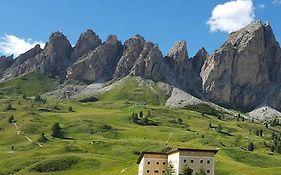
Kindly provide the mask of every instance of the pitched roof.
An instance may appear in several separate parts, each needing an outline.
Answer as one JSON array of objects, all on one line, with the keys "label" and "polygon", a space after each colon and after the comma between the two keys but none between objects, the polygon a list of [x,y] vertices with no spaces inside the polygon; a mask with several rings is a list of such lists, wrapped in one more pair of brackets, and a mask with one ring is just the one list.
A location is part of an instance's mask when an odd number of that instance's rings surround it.
[{"label": "pitched roof", "polygon": [[162,155],[167,155],[167,153],[163,152],[142,152],[139,156],[137,163],[138,165],[145,154],[149,154]]},{"label": "pitched roof", "polygon": [[215,154],[219,151],[218,150],[204,149],[198,149],[182,148],[177,148],[175,149],[170,150],[172,151],[164,152],[142,152],[139,156],[137,163],[138,164],[139,164],[144,155],[147,154],[163,155],[169,155],[177,152],[184,151],[200,152],[210,152]]},{"label": "pitched roof", "polygon": [[167,153],[167,154],[171,154],[182,151],[186,151],[199,152],[211,152],[215,154],[219,151],[218,150],[206,149],[199,149],[185,148],[177,148],[172,150],[168,152]]}]

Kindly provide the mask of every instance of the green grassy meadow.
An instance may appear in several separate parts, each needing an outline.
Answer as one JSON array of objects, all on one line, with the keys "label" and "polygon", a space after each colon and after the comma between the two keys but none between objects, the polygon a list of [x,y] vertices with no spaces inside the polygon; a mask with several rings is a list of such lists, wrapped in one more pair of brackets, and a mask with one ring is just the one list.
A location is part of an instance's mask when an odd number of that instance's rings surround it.
[{"label": "green grassy meadow", "polygon": [[[83,103],[76,100],[69,100],[47,99],[46,103],[34,102],[33,97],[54,88],[57,82],[47,77],[34,74],[6,82],[0,84],[0,175],[17,174],[30,175],[47,174],[54,175],[58,174],[73,175],[136,175],[138,166],[136,162],[140,151],[163,151],[170,147],[174,148],[179,147],[219,149],[216,159],[216,175],[281,175],[281,154],[275,153],[270,153],[270,149],[265,146],[265,142],[270,144],[272,132],[280,133],[281,129],[277,127],[273,128],[267,128],[259,123],[253,123],[247,120],[243,122],[230,117],[223,117],[220,121],[217,117],[188,109],[172,109],[164,107],[164,103],[167,98],[161,90],[148,90],[138,86],[135,80],[131,79],[124,85],[102,95],[96,96],[97,101]],[[145,115],[150,111],[151,115],[150,119],[156,122],[159,126],[144,126],[134,123],[130,118],[133,112],[138,114],[141,110]],[[52,125],[58,121],[66,137],[64,139],[54,138],[51,134]],[[42,143],[43,147],[38,146],[37,141],[43,132],[48,139],[47,143]],[[19,135],[14,124],[8,122],[8,118],[13,115],[20,130]],[[254,142],[255,148],[254,152],[245,151],[249,142]],[[254,130],[263,129],[264,135],[260,137],[255,135]],[[218,132],[214,129],[220,123],[223,132]],[[173,133],[167,147],[165,143],[171,133]],[[6,106],[10,103],[14,109],[6,110]],[[183,123],[178,123],[178,118],[182,119]],[[28,97],[23,99],[23,93]],[[71,105],[73,111],[68,111]],[[214,128],[209,128],[210,123]],[[27,136],[31,141],[24,137]]]}]

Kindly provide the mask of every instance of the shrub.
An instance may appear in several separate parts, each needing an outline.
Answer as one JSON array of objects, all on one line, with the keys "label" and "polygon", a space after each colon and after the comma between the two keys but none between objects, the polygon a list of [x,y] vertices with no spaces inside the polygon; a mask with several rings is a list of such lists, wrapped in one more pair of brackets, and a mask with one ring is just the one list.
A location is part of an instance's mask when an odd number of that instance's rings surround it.
[{"label": "shrub", "polygon": [[143,116],[142,110],[140,113],[140,117],[139,118],[138,115],[135,113],[134,112],[130,118],[130,120],[131,120],[135,123],[141,125],[148,125],[157,126],[159,125],[148,117],[149,116],[151,115],[149,111],[149,115],[144,116],[146,117],[141,117],[142,116]]},{"label": "shrub", "polygon": [[220,123],[216,128],[216,131],[220,133],[222,132],[222,127]]},{"label": "shrub", "polygon": [[192,105],[187,107],[186,109],[198,112],[202,114],[204,114],[203,117],[204,115],[205,117],[205,114],[210,115],[215,116],[219,118],[221,118],[221,112],[217,110],[206,104],[198,104],[196,105]]},{"label": "shrub", "polygon": [[92,96],[93,97],[88,97],[80,99],[79,102],[85,103],[90,102],[95,102],[99,100],[97,98]]},{"label": "shrub", "polygon": [[8,119],[9,124],[10,123],[14,123],[15,121],[14,120],[14,116],[12,114]]},{"label": "shrub", "polygon": [[253,142],[250,142],[247,147],[248,152],[249,151],[253,151],[254,150],[254,146]]},{"label": "shrub", "polygon": [[46,138],[44,133],[42,133],[40,139],[39,137],[38,142],[44,143],[48,141],[48,138]]},{"label": "shrub", "polygon": [[186,164],[182,170],[182,174],[181,172],[180,175],[192,175],[193,174],[193,170],[189,167],[188,167]]},{"label": "shrub", "polygon": [[6,112],[7,111],[13,110],[12,104],[10,102],[5,108]]},{"label": "shrub", "polygon": [[197,174],[196,172],[196,175],[206,175],[206,172],[202,167]]},{"label": "shrub", "polygon": [[52,136],[55,137],[59,138],[63,138],[64,134],[62,131],[62,129],[57,121],[52,127]]},{"label": "shrub", "polygon": [[79,159],[75,157],[66,157],[64,158],[55,160],[51,160],[45,161],[39,164],[32,168],[32,171],[43,172],[50,172],[63,171],[71,169],[75,164],[77,164]]},{"label": "shrub", "polygon": [[37,103],[46,103],[46,99],[41,98],[41,96],[40,95],[36,95],[34,101]]}]

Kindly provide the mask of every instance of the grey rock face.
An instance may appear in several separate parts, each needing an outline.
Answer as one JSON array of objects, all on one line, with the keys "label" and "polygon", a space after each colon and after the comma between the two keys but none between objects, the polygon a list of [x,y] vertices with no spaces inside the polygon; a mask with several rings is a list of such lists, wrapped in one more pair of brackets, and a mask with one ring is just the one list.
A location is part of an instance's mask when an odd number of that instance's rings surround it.
[{"label": "grey rock face", "polygon": [[177,61],[178,62],[182,62],[189,58],[187,51],[187,45],[186,41],[179,41],[175,43],[173,47],[172,47],[167,55],[169,57]]},{"label": "grey rock face", "polygon": [[114,78],[119,78],[127,76],[130,72],[134,64],[139,57],[146,43],[143,37],[137,35],[133,37],[124,42],[124,49],[123,54],[119,61],[117,65],[116,70],[114,74]]},{"label": "grey rock face", "polygon": [[200,74],[202,66],[203,66],[205,61],[208,59],[209,55],[207,51],[206,52],[205,48],[202,47],[191,60],[192,62],[192,69],[198,74]]},{"label": "grey rock face", "polygon": [[[32,58],[27,58],[27,55],[32,56],[36,55],[31,50],[26,53],[21,55],[20,59],[16,59],[20,62],[25,61],[21,64],[17,65],[6,71],[3,76],[4,79],[8,79],[22,75],[33,71],[38,70],[51,76],[65,76],[66,70],[71,64],[70,56],[72,49],[71,45],[65,36],[60,32],[54,32],[49,38],[49,42],[45,46],[44,50]],[[39,52],[38,46],[34,48]]]},{"label": "grey rock face", "polygon": [[43,50],[41,49],[39,44],[38,43],[35,47],[24,53],[18,56],[15,60],[14,64],[12,66],[14,67],[19,65],[23,63],[28,60],[28,59],[33,58],[37,55]]},{"label": "grey rock face", "polygon": [[96,33],[95,33],[91,30],[87,30],[87,31],[81,34],[75,46],[71,55],[71,59],[74,63],[76,61],[81,57],[85,55],[90,51],[93,50],[100,45],[102,44],[101,40]]},{"label": "grey rock face", "polygon": [[[201,48],[198,52],[193,58],[189,58],[188,55],[187,49],[187,45],[185,41],[178,41],[180,42],[176,42],[169,52],[167,58],[166,56],[166,61],[169,68],[166,70],[169,70],[169,75],[170,73],[169,79],[170,83],[184,90],[191,91],[198,93],[202,93],[200,91],[202,82],[201,79],[200,75],[201,69],[204,63],[208,56],[208,54],[204,48]],[[175,82],[171,82],[171,78],[175,80]]]},{"label": "grey rock face", "polygon": [[[201,73],[203,88],[203,90],[208,98],[216,103],[228,105],[233,107],[246,108],[252,108],[261,103],[264,99],[271,86],[277,78],[275,71],[279,69],[280,62],[280,56],[276,55],[278,51],[274,52],[270,51],[274,46],[277,50],[276,40],[271,37],[273,35],[271,30],[269,30],[269,26],[264,26],[259,22],[254,22],[237,32],[231,33],[226,43],[209,58],[204,63]],[[274,62],[279,64],[278,66],[270,64]]]},{"label": "grey rock face", "polygon": [[146,43],[145,43],[144,47],[140,54],[138,58],[135,62],[129,74],[129,75],[134,76],[139,76],[143,78],[155,80],[153,81],[163,81],[164,77],[163,71],[164,73],[164,67],[163,56],[158,46],[153,43],[149,42],[148,42]]},{"label": "grey rock face", "polygon": [[10,67],[13,63],[14,62],[13,55],[7,57],[5,56],[0,56],[0,76],[3,72],[3,71]]},{"label": "grey rock face", "polygon": [[110,36],[109,36],[106,42],[99,46],[88,54],[81,58],[68,69],[67,74],[67,78],[70,79],[74,79],[83,81],[92,82],[99,80],[110,80],[113,76],[117,63],[119,60],[121,56],[122,52],[122,45],[120,41],[118,41],[117,37],[112,35]]}]

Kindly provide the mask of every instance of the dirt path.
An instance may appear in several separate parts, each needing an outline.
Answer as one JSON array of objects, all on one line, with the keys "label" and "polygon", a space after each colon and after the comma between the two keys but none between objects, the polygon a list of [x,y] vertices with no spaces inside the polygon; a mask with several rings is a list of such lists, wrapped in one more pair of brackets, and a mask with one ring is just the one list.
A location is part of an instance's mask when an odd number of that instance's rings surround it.
[{"label": "dirt path", "polygon": [[[30,138],[21,131],[18,126],[16,122],[14,123],[13,123],[17,131],[17,134],[20,135],[24,136],[29,142],[33,142],[31,138]],[[44,146],[38,142],[35,143],[42,148]]]}]

